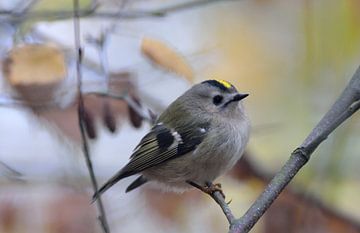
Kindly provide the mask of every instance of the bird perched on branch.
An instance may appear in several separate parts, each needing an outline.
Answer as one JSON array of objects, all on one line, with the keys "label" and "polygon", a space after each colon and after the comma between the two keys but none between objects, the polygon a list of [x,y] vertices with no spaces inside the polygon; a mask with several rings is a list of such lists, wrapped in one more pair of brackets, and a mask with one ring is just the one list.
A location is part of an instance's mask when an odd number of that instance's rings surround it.
[{"label": "bird perched on branch", "polygon": [[94,195],[94,200],[101,194],[123,178],[138,174],[141,175],[126,189],[126,193],[150,181],[158,183],[165,190],[182,192],[194,186],[210,193],[220,189],[212,183],[215,179],[233,167],[240,158],[249,139],[250,124],[241,101],[249,94],[242,94],[229,82],[222,80],[207,80],[194,86],[179,97],[162,113],[149,133],[145,135],[133,152],[128,163],[98,190]]}]

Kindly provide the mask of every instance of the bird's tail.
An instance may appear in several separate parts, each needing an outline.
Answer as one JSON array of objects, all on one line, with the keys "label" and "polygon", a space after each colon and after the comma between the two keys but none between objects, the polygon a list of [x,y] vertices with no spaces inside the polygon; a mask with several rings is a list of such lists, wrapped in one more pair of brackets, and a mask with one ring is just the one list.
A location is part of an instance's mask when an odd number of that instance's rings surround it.
[{"label": "bird's tail", "polygon": [[128,186],[125,192],[127,193],[131,191],[136,188],[137,188],[142,185],[146,183],[147,182],[149,181],[142,175],[139,177]]},{"label": "bird's tail", "polygon": [[122,179],[131,175],[133,175],[133,174],[126,172],[125,172],[122,170],[121,170],[112,177],[99,189],[95,192],[92,199],[93,199],[93,202],[97,200],[101,194],[102,194],[115,184]]}]

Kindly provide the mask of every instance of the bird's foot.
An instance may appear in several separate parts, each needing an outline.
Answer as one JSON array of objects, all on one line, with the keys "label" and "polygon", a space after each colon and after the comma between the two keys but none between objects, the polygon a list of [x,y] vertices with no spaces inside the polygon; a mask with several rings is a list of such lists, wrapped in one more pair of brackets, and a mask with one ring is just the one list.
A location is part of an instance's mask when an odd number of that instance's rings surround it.
[{"label": "bird's foot", "polygon": [[219,192],[225,200],[225,195],[223,191],[220,183],[218,183],[214,184],[210,182],[205,182],[207,183],[203,186],[200,185],[196,183],[191,181],[187,181],[187,183],[204,192],[211,196],[216,192]]},{"label": "bird's foot", "polygon": [[204,186],[205,191],[203,191],[209,194],[209,195],[213,195],[215,192],[219,192],[225,200],[225,195],[222,189],[222,187],[220,183],[212,184],[214,183],[208,182],[207,181],[205,188]]}]

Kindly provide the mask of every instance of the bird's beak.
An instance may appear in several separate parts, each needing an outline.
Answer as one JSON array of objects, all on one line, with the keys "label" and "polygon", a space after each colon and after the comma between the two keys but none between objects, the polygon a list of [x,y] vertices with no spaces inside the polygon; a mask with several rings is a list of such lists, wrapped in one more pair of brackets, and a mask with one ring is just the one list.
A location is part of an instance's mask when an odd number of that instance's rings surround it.
[{"label": "bird's beak", "polygon": [[247,97],[249,94],[243,94],[239,93],[237,94],[233,97],[232,101],[239,101]]},{"label": "bird's beak", "polygon": [[229,104],[233,102],[237,102],[247,97],[249,94],[243,94],[239,93],[235,95],[234,96],[234,97],[224,104],[224,108],[225,107]]}]

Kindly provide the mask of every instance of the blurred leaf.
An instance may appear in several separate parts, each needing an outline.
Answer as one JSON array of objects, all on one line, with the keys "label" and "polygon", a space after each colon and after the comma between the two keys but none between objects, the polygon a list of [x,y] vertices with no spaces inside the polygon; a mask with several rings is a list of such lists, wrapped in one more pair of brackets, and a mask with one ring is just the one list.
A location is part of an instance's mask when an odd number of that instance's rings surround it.
[{"label": "blurred leaf", "polygon": [[9,53],[7,57],[3,62],[3,72],[4,76],[11,86],[21,93],[23,98],[31,102],[44,102],[49,101],[53,95],[53,93],[58,86],[66,77],[67,69],[63,53],[55,46],[47,44],[26,44],[14,48]]},{"label": "blurred leaf", "polygon": [[116,131],[116,121],[115,116],[112,110],[108,101],[106,100],[104,100],[102,112],[103,114],[103,120],[104,124],[112,134],[113,133]]},{"label": "blurred leaf", "polygon": [[142,53],[147,57],[153,62],[163,68],[178,74],[186,78],[188,81],[193,82],[194,76],[192,69],[182,56],[177,52],[164,43],[158,40],[150,38],[145,38],[142,40],[141,49]]},{"label": "blurred leaf", "polygon": [[64,80],[66,73],[66,66],[63,54],[58,48],[53,45],[45,44],[25,44],[12,49],[3,64],[3,70],[6,78],[7,78],[11,85],[15,86],[20,85],[38,85],[55,83]]},{"label": "blurred leaf", "polygon": [[[136,112],[136,110],[131,107],[129,103],[127,106],[128,106],[129,117],[132,124],[135,128],[137,128],[141,127],[143,118]],[[134,102],[140,106],[141,106],[140,101],[137,97],[131,96]]]},{"label": "blurred leaf", "polygon": [[90,139],[95,139],[97,136],[96,128],[95,124],[95,120],[93,115],[85,106],[84,109],[84,116],[83,116],[85,128],[87,134]]}]

